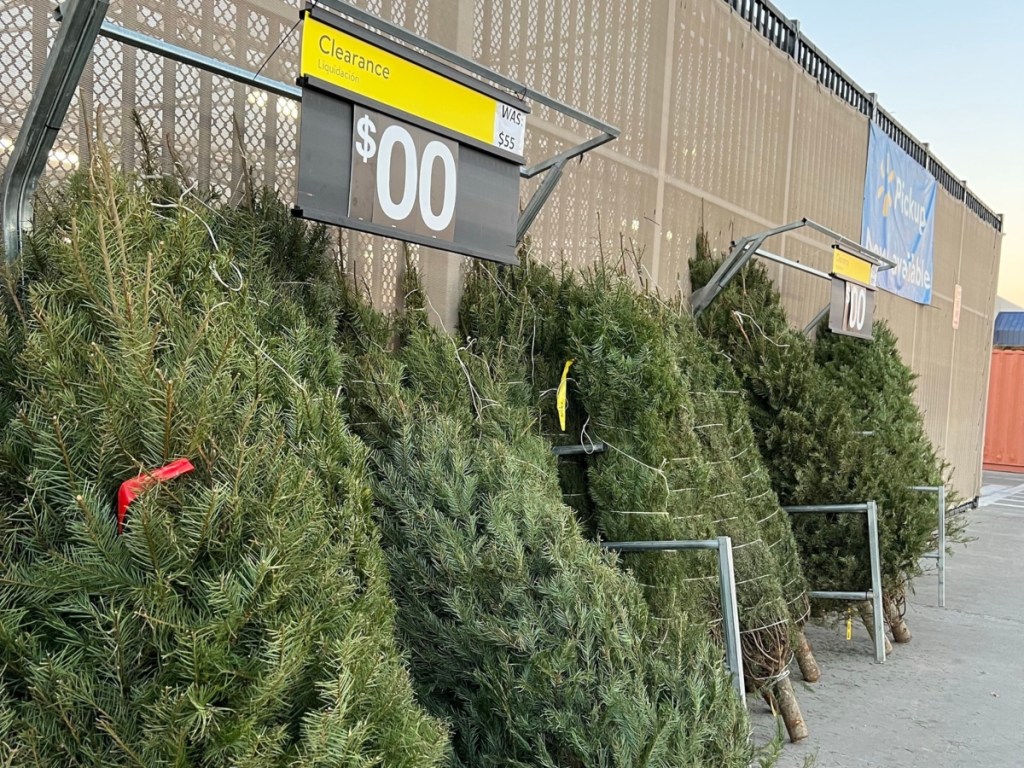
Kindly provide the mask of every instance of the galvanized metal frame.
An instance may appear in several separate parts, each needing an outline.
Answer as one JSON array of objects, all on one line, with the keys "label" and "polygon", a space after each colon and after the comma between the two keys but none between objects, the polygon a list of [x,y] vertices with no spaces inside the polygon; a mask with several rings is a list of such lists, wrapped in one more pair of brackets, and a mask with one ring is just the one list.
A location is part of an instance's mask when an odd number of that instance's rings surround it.
[{"label": "galvanized metal frame", "polygon": [[726,664],[732,676],[733,685],[741,699],[745,699],[745,684],[741,648],[732,542],[731,537],[721,536],[716,539],[702,540],[682,540],[615,542],[601,542],[602,548],[619,552],[648,552],[698,550],[715,550],[717,554],[719,589],[723,619],[726,656]]},{"label": "galvanized metal frame", "polygon": [[[98,35],[182,63],[285,98],[301,101],[301,88],[269,78],[237,66],[104,20],[110,0],[68,0],[57,13],[62,23],[23,124],[4,175],[0,213],[3,222],[5,254],[9,261],[20,256],[24,234],[32,220],[32,197],[83,70]],[[521,242],[558,183],[569,161],[619,137],[620,131],[616,127],[512,79],[495,72],[466,57],[375,16],[342,0],[318,0],[317,4],[421,50],[517,96],[535,101],[598,131],[597,135],[520,171],[520,177],[526,179],[547,173],[520,215],[517,227],[517,242]]]},{"label": "galvanized metal frame", "polygon": [[806,227],[831,237],[837,245],[883,270],[895,267],[895,262],[808,218],[803,219],[747,236],[733,243],[729,254],[706,285],[691,294],[690,304],[693,315],[697,316],[705,310],[755,255],[829,281],[832,277],[827,273],[760,249],[768,238]]},{"label": "galvanized metal frame", "polygon": [[945,486],[939,485],[937,486],[912,486],[910,490],[937,494],[937,506],[938,532],[937,551],[926,554],[922,557],[937,560],[938,584],[938,604],[939,608],[945,608],[945,577],[946,555],[946,492]]},{"label": "galvanized metal frame", "polygon": [[100,34],[104,37],[220,76],[279,96],[301,102],[302,89],[296,85],[275,80],[226,62],[124,27],[106,20],[100,28]]},{"label": "galvanized metal frame", "polygon": [[861,503],[845,504],[788,506],[782,507],[789,513],[840,513],[867,514],[868,536],[872,589],[866,592],[850,591],[809,591],[810,598],[858,601],[871,600],[873,610],[875,655],[877,663],[885,663],[884,622],[882,606],[882,591],[877,510],[876,502],[869,501]]},{"label": "galvanized metal frame", "polygon": [[25,233],[31,228],[34,193],[62,124],[109,5],[109,0],[70,0],[55,13],[62,22],[36,88],[4,174],[0,207],[3,225],[3,241],[6,258],[10,260],[20,256]]}]

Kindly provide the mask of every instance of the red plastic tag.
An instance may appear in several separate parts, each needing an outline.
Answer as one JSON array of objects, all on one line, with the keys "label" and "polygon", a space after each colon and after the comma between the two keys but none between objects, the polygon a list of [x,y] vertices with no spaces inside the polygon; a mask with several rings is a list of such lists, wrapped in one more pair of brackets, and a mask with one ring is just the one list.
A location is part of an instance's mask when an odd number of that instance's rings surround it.
[{"label": "red plastic tag", "polygon": [[144,473],[122,483],[118,491],[117,512],[117,527],[119,536],[123,531],[124,523],[128,507],[139,494],[156,484],[170,480],[194,470],[192,463],[187,459],[181,458],[151,472]]}]

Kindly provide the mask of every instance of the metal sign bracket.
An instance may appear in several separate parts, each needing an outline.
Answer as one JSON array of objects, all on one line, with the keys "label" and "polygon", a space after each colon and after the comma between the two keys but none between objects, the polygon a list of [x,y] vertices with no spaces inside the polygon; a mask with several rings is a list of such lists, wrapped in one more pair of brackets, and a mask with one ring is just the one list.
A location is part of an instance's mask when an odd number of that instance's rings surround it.
[{"label": "metal sign bracket", "polygon": [[765,251],[761,247],[768,238],[805,227],[810,228],[832,238],[845,249],[883,270],[893,268],[896,264],[889,259],[808,218],[803,218],[798,221],[753,234],[733,243],[729,254],[706,285],[692,294],[690,298],[691,309],[694,316],[698,316],[709,306],[750,260],[755,255],[826,280],[832,279],[828,273]]}]

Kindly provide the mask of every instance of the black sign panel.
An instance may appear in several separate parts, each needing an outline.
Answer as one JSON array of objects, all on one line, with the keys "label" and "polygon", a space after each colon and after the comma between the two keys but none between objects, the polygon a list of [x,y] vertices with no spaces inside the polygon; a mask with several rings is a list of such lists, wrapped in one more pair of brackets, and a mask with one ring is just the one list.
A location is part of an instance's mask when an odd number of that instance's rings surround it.
[{"label": "black sign panel", "polygon": [[829,329],[833,332],[873,340],[872,330],[874,307],[874,290],[858,283],[833,276],[831,280],[831,297],[829,317]]},{"label": "black sign panel", "polygon": [[518,264],[515,253],[519,198],[519,164],[415,124],[415,118],[404,120],[336,96],[310,79],[303,89],[300,129],[296,216],[502,263]]}]

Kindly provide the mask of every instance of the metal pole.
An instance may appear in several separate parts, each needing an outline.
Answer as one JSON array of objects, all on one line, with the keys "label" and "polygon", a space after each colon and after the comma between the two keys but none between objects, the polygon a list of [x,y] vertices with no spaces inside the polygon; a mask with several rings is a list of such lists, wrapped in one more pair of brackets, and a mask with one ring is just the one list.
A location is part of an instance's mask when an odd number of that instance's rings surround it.
[{"label": "metal pole", "polygon": [[520,215],[517,226],[517,244],[521,243],[535,219],[553,191],[563,173],[567,160],[561,160],[548,170],[547,174],[531,198],[526,207]]},{"label": "metal pole", "polygon": [[938,543],[938,591],[939,607],[945,608],[945,569],[946,547],[946,515],[945,486],[940,484],[938,492],[938,498],[939,508],[938,512],[939,520]]},{"label": "metal pole", "polygon": [[265,77],[246,69],[136,31],[110,22],[104,22],[100,30],[102,36],[161,56],[265,91],[286,98],[301,101],[302,90],[297,86]]},{"label": "metal pole", "polygon": [[910,490],[934,493],[937,495],[938,510],[937,519],[938,523],[937,548],[935,552],[926,554],[922,557],[936,560],[938,575],[938,603],[939,607],[945,608],[945,577],[946,547],[946,490],[944,485],[937,486],[912,486]]},{"label": "metal pole", "polygon": [[403,27],[388,22],[344,0],[319,0],[320,5],[382,32],[504,88],[511,92],[549,107],[615,138],[619,136],[619,129],[606,122],[534,90],[519,82],[491,70],[471,59],[420,36]]},{"label": "metal pole", "polygon": [[885,659],[884,635],[885,629],[882,606],[882,587],[878,530],[877,505],[875,501],[869,501],[867,506],[868,530],[871,567],[873,612],[876,659],[877,663],[883,663]]},{"label": "metal pole", "polygon": [[866,592],[846,591],[821,591],[813,590],[808,592],[808,597],[815,599],[831,599],[861,601],[871,599],[872,595],[870,591]]},{"label": "metal pole", "polygon": [[808,336],[816,330],[818,326],[829,314],[831,306],[830,304],[826,304],[822,309],[818,311],[804,328],[803,333]]},{"label": "metal pole", "polygon": [[622,552],[646,552],[692,550],[711,550],[719,548],[719,541],[714,539],[708,540],[659,540],[649,541],[611,542],[605,541],[600,543],[601,548]]},{"label": "metal pole", "polygon": [[724,536],[717,539],[720,596],[725,630],[725,642],[728,666],[733,676],[733,684],[742,700],[745,700],[745,686],[742,657],[740,646],[740,636],[732,546],[730,537]]},{"label": "metal pole", "polygon": [[764,250],[758,247],[754,252],[755,256],[780,264],[819,278],[825,280],[831,280],[830,274],[801,263]]},{"label": "metal pole", "polygon": [[788,513],[862,513],[868,511],[868,506],[871,502],[866,503],[855,503],[839,504],[817,505],[803,505],[783,506],[784,511]]},{"label": "metal pole", "polygon": [[726,665],[732,676],[732,682],[741,699],[745,699],[745,684],[742,659],[735,577],[731,539],[727,535],[716,539],[702,540],[680,540],[613,542],[600,542],[601,548],[621,552],[642,552],[696,550],[717,550],[720,597],[723,620],[726,657]]},{"label": "metal pole", "polygon": [[20,255],[25,231],[32,225],[32,198],[39,179],[45,169],[48,156],[61,127],[109,5],[108,0],[70,0],[59,12],[63,21],[48,55],[40,81],[35,86],[31,102],[19,133],[3,179],[1,212],[3,223],[3,236],[6,260],[13,260]]}]

